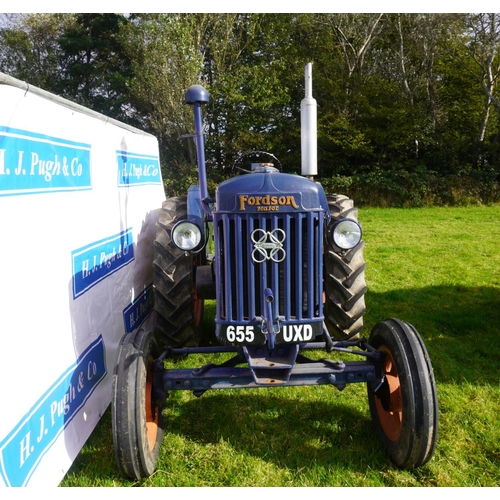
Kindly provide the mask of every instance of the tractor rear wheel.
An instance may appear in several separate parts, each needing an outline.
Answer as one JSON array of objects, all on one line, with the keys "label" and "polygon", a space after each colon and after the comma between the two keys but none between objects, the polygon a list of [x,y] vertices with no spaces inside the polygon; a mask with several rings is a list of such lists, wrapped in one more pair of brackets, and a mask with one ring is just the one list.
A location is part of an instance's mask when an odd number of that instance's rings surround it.
[{"label": "tractor rear wheel", "polygon": [[373,424],[391,461],[400,468],[413,469],[425,464],[432,458],[435,448],[438,429],[438,406],[436,386],[431,363],[425,346],[417,330],[410,324],[391,318],[375,325],[370,335],[369,344],[384,353],[383,369],[384,381],[375,393],[368,383],[368,398]]},{"label": "tractor rear wheel", "polygon": [[363,316],[366,310],[364,297],[367,289],[365,281],[364,272],[366,266],[363,255],[364,241],[362,240],[353,249],[344,251],[340,249],[334,250],[327,241],[328,235],[334,223],[346,217],[357,221],[357,209],[353,205],[353,201],[345,196],[341,195],[327,195],[331,219],[325,236],[324,253],[324,278],[325,300],[324,308],[326,325],[331,335],[338,340],[344,340],[358,336],[363,326]]},{"label": "tractor rear wheel", "polygon": [[203,320],[204,301],[196,297],[195,278],[195,268],[204,263],[202,253],[194,257],[177,248],[172,241],[171,232],[174,225],[180,220],[187,219],[187,197],[173,197],[163,202],[156,228],[156,237],[154,243],[154,273],[153,282],[156,318],[156,333],[159,343],[163,346],[179,347],[190,346],[198,346],[200,339]]},{"label": "tractor rear wheel", "polygon": [[160,354],[153,332],[147,333],[141,329],[123,337],[118,350],[118,356],[113,375],[112,392],[112,430],[115,454],[116,460],[121,473],[130,478],[138,480],[149,476],[154,472],[158,460],[160,447],[163,437],[162,403],[154,400],[152,393],[152,363]]}]

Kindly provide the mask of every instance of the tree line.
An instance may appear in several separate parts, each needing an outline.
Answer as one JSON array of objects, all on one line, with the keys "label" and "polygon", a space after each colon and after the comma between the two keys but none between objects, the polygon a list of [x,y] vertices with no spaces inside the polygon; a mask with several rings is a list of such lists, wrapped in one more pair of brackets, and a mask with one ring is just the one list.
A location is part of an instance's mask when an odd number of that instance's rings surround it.
[{"label": "tree line", "polygon": [[217,183],[231,175],[231,165],[242,153],[254,150],[269,151],[279,159],[285,171],[300,173],[300,102],[304,96],[304,65],[313,62],[313,94],[318,103],[318,178],[329,192],[339,192],[353,196],[358,204],[413,206],[497,202],[499,195],[500,149],[500,97],[496,88],[500,74],[500,14],[237,14],[45,14],[3,15],[0,25],[0,71],[154,134],[159,140],[166,194],[182,194],[197,177],[194,144],[186,136],[193,132],[191,108],[183,105],[185,89],[198,82],[208,89],[212,100],[206,108],[206,156],[212,195]]}]

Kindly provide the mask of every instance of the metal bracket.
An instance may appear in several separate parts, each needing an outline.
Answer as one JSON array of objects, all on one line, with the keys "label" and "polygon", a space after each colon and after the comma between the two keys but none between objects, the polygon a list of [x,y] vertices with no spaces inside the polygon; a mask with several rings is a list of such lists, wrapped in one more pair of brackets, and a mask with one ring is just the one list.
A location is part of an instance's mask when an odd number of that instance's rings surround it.
[{"label": "metal bracket", "polygon": [[244,346],[243,351],[254,380],[256,384],[269,386],[282,385],[288,383],[293,368],[299,351],[299,344],[293,344],[273,349],[269,354],[265,348],[258,346]]}]

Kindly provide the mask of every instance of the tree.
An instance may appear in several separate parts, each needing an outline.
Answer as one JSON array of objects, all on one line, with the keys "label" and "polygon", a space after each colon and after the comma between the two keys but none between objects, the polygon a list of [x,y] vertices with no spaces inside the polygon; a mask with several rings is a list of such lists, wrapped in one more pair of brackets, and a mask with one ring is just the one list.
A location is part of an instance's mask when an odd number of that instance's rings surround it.
[{"label": "tree", "polygon": [[318,103],[318,159],[322,180],[344,183],[339,188],[356,184],[382,198],[387,191],[418,200],[423,191],[417,183],[434,182],[447,176],[469,178],[477,172],[492,185],[500,135],[500,99],[498,95],[500,32],[498,14],[89,14],[25,15],[0,22],[0,70],[154,134],[159,140],[167,194],[182,194],[196,179],[195,145],[188,136],[193,130],[191,108],[182,105],[187,87],[201,82],[211,94],[211,102],[204,109],[206,124],[206,157],[210,180],[218,182],[230,174],[227,169],[242,152],[265,149],[278,157],[287,172],[300,172],[300,102],[304,96],[304,64],[313,62],[313,93]]},{"label": "tree", "polygon": [[156,135],[159,140],[163,164],[168,170],[164,174],[169,192],[183,191],[184,187],[195,180],[195,150],[193,141],[182,138],[192,132],[192,112],[183,105],[185,92],[189,86],[200,82],[203,68],[203,58],[199,50],[199,38],[203,25],[203,19],[177,14],[143,14],[130,16],[130,21],[121,28],[120,39],[124,52],[130,61],[130,68],[134,76],[126,81],[131,105],[142,128]]},{"label": "tree", "polygon": [[[299,137],[298,121],[300,101],[292,97],[293,91],[303,79],[303,62],[297,63],[297,58],[293,48],[296,43],[296,28],[297,18],[292,15],[233,14],[220,16],[205,57],[205,76],[214,99],[209,109],[209,119],[213,127],[211,131],[214,150],[214,168],[229,167],[241,153],[253,150],[265,150],[274,153],[283,163],[288,171],[297,169],[297,160],[300,156],[300,150],[290,151],[290,135],[294,133]],[[290,85],[290,80],[295,80],[295,85]]]},{"label": "tree", "polygon": [[[469,39],[467,46],[469,52],[474,62],[474,66],[468,68],[480,84],[484,94],[485,98],[482,118],[477,138],[478,146],[480,151],[484,142],[492,104],[496,110],[498,115],[500,115],[500,100],[495,93],[500,73],[500,14],[490,13],[483,14],[471,14],[467,16],[467,23]],[[497,144],[500,136],[500,128],[495,136]]]},{"label": "tree", "polygon": [[14,77],[51,92],[57,92],[58,85],[67,68],[63,52],[59,44],[59,39],[65,31],[73,27],[75,23],[75,16],[71,14],[21,14],[3,23],[4,27],[0,28],[0,70]]},{"label": "tree", "polygon": [[[130,99],[138,114],[144,118],[143,126],[159,137],[165,163],[171,175],[165,175],[171,193],[183,191],[189,183],[195,181],[195,151],[192,141],[181,138],[192,131],[192,111],[182,105],[185,91],[190,85],[200,82],[206,86],[211,95],[211,101],[205,110],[207,127],[207,165],[210,171],[209,180],[219,180],[230,173],[228,168],[241,153],[256,149],[271,151],[282,160],[288,153],[290,141],[286,142],[284,135],[291,120],[297,123],[300,100],[295,100],[296,112],[290,111],[291,91],[303,77],[303,63],[295,64],[293,52],[285,50],[293,45],[293,16],[273,16],[254,14],[152,14],[148,15],[133,15],[120,36],[135,77],[129,81]],[[301,158],[298,145],[293,158]],[[295,82],[293,88],[289,84],[292,78]],[[298,126],[295,133],[299,136]]]},{"label": "tree", "polygon": [[73,25],[69,26],[58,40],[59,45],[66,61],[65,70],[58,82],[56,89],[58,93],[83,105],[113,118],[127,122],[131,121],[131,112],[129,108],[127,82],[132,76],[129,60],[124,53],[119,34],[129,21],[125,16],[117,14],[77,14]]}]

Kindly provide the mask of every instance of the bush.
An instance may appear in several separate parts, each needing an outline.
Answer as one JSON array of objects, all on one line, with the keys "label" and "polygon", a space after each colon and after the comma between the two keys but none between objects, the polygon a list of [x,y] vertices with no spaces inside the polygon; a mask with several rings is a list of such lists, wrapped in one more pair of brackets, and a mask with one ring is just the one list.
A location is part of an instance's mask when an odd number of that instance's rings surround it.
[{"label": "bush", "polygon": [[330,178],[318,179],[328,193],[339,193],[347,195],[355,200],[358,206],[399,207],[455,206],[488,204],[500,202],[500,188],[498,180],[498,174],[492,169],[474,170],[470,167],[465,167],[455,174],[444,176],[421,165],[408,169],[396,164],[385,170],[378,166],[365,171],[356,173],[351,176],[335,176]]}]

